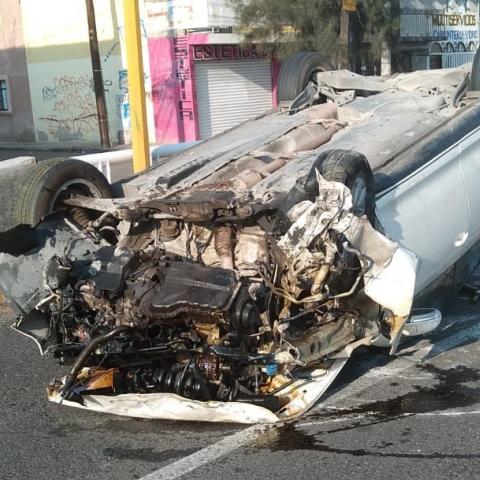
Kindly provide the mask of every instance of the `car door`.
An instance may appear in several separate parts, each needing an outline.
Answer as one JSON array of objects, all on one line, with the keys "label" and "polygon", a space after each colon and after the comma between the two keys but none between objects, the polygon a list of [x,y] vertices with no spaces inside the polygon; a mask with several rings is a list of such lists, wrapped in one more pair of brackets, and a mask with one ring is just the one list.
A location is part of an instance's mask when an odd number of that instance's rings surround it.
[{"label": "car door", "polygon": [[469,206],[470,218],[470,229],[469,247],[480,240],[480,148],[480,128],[477,128],[461,140],[459,144],[460,163],[462,167]]},{"label": "car door", "polygon": [[468,206],[458,146],[452,146],[392,187],[379,194],[377,198],[378,216],[389,236],[414,252],[419,256],[419,266],[417,274],[416,293],[424,289],[456,262],[463,254],[469,241],[469,221]]}]

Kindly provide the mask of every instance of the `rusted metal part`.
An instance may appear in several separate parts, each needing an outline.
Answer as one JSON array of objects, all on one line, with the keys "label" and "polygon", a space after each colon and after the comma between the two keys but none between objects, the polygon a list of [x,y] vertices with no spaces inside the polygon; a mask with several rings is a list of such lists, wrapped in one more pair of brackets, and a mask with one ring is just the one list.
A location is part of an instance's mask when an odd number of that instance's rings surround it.
[{"label": "rusted metal part", "polygon": [[394,355],[399,345],[403,330],[408,320],[408,316],[393,316],[386,320],[386,322],[390,327],[390,339],[391,337],[390,344],[391,346],[390,351],[390,355]]},{"label": "rusted metal part", "polygon": [[223,268],[230,269],[234,269],[233,253],[234,245],[234,235],[233,228],[228,226],[223,226],[215,229],[214,236],[214,243],[216,252],[220,260],[220,264]]},{"label": "rusted metal part", "polygon": [[336,250],[335,246],[331,243],[325,243],[325,255],[323,264],[319,268],[314,280],[311,290],[311,294],[314,295],[318,294],[322,289],[327,278],[330,272],[331,266],[335,258]]},{"label": "rusted metal part", "polygon": [[92,219],[87,210],[82,208],[76,207],[75,207],[70,210],[70,214],[72,218],[73,221],[79,226],[83,228],[88,228]]},{"label": "rusted metal part", "polygon": [[290,340],[291,345],[298,351],[298,360],[304,364],[307,365],[336,351],[340,350],[355,340],[354,329],[354,323],[355,319],[351,316],[347,315],[335,321],[319,327],[317,331],[299,340]]}]

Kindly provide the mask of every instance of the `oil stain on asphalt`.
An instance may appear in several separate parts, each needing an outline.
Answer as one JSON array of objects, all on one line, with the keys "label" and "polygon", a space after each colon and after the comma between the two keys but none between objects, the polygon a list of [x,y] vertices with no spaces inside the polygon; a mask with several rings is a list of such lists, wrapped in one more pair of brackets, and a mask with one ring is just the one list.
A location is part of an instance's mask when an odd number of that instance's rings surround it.
[{"label": "oil stain on asphalt", "polygon": [[[438,459],[443,458],[466,459],[479,459],[480,453],[453,453],[387,452],[383,450],[394,445],[388,441],[369,450],[363,448],[339,448],[326,445],[323,440],[326,434],[351,430],[396,420],[403,417],[467,407],[479,403],[480,395],[480,387],[472,387],[467,383],[480,381],[480,371],[461,365],[448,369],[439,368],[431,364],[416,365],[418,369],[431,374],[438,381],[434,385],[425,387],[415,386],[414,390],[391,399],[374,401],[350,408],[318,413],[308,416],[308,422],[321,422],[352,417],[352,421],[345,425],[329,429],[319,434],[307,433],[300,425],[288,424],[274,429],[257,443],[257,447],[269,449],[271,451],[287,451],[304,450],[344,455],[398,458]],[[401,432],[401,443],[405,443],[411,430],[407,429]]]}]

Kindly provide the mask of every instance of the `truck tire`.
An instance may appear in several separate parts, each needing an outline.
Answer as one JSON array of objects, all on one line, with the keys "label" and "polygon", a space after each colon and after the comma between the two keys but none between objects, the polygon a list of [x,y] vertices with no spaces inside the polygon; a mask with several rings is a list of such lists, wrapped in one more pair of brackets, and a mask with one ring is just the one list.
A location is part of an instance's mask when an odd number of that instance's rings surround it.
[{"label": "truck tire", "polygon": [[374,179],[370,166],[365,156],[358,152],[338,149],[322,153],[320,157],[324,156],[320,164],[319,171],[322,176],[327,180],[341,183],[347,186],[351,191],[353,199],[353,207],[355,215],[360,216],[366,215],[373,227],[377,226],[376,215]]},{"label": "truck tire", "polygon": [[71,191],[99,198],[107,198],[112,196],[109,184],[104,175],[93,166],[82,160],[58,158],[48,160],[35,165],[20,169],[4,176],[0,180],[0,200],[4,206],[0,219],[0,232],[4,232],[18,226],[36,226],[44,216],[53,211],[58,207],[64,192]]},{"label": "truck tire", "polygon": [[305,89],[313,73],[317,71],[324,71],[327,69],[321,54],[317,52],[300,52],[291,56],[286,60],[282,64],[279,75],[277,89],[277,97],[278,103],[285,101],[291,102]]}]

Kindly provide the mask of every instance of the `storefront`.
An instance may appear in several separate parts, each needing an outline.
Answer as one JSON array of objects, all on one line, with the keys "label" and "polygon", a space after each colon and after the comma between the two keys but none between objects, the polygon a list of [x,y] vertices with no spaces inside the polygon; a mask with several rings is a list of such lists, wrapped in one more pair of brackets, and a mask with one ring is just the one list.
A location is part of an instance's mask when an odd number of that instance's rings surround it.
[{"label": "storefront", "polygon": [[[479,8],[478,1],[467,0],[460,2],[447,0],[443,2],[402,0],[400,4],[400,32],[398,41],[394,49],[398,63],[397,69],[401,71],[424,69],[449,68],[456,67],[472,61],[475,52],[479,45]],[[443,9],[438,8],[443,3]]]},{"label": "storefront", "polygon": [[203,139],[219,133],[257,115],[261,114],[275,106],[275,88],[279,67],[269,50],[251,46],[247,47],[228,41],[234,39],[235,35],[204,33],[193,33],[176,38],[162,37],[149,39],[149,46],[154,110],[156,130],[156,142],[161,143],[173,143]]}]

